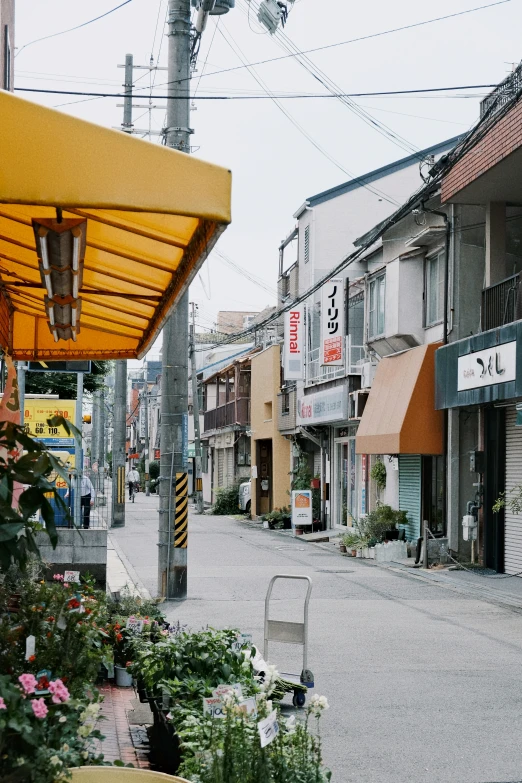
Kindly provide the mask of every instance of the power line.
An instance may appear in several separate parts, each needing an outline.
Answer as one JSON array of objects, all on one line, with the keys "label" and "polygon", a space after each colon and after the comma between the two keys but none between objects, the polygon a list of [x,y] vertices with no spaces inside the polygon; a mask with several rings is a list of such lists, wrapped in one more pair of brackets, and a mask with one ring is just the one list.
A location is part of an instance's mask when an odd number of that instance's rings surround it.
[{"label": "power line", "polygon": [[[247,95],[224,94],[220,95],[199,95],[194,97],[195,100],[266,100],[275,98],[279,100],[294,99],[324,99],[388,96],[442,92],[476,89],[488,89],[496,87],[498,83],[493,84],[485,84],[403,90],[350,93],[343,92],[326,94],[297,93],[291,94]],[[15,87],[14,91],[49,94],[81,96],[89,96],[99,98],[121,98],[128,97],[128,94],[123,93],[57,90],[43,88]],[[167,95],[151,95],[150,97],[157,100],[185,100],[183,96],[178,98]],[[147,87],[139,89],[150,89]]]},{"label": "power line", "polygon": [[15,55],[16,58],[24,49],[33,44],[77,30],[93,23],[111,14],[120,8],[131,2],[131,0],[125,0],[124,2],[104,13],[94,18],[71,28],[58,32],[36,39],[22,46]]}]

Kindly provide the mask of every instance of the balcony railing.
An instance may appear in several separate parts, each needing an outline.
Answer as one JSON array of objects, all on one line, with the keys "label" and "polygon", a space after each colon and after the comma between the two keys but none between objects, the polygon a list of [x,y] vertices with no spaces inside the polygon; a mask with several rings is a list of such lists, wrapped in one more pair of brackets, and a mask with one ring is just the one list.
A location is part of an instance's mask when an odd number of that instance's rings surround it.
[{"label": "balcony railing", "polygon": [[338,366],[328,367],[320,364],[320,347],[308,352],[306,379],[306,385],[310,386],[316,384],[321,383],[353,374],[362,374],[362,365],[366,356],[364,346],[358,346],[352,345],[350,336],[346,337],[345,364]]},{"label": "balcony railing", "polygon": [[505,279],[497,284],[482,290],[482,311],[481,315],[482,331],[493,329],[513,322],[522,319],[522,298],[520,291],[521,274],[517,274]]},{"label": "balcony railing", "polygon": [[204,431],[206,432],[236,425],[242,426],[246,426],[250,425],[250,398],[240,398],[226,404],[205,412],[204,415]]},{"label": "balcony railing", "polygon": [[480,105],[480,116],[483,117],[490,110],[490,117],[495,114],[517,94],[522,87],[522,64],[521,64],[507,77],[488,95],[483,99]]}]

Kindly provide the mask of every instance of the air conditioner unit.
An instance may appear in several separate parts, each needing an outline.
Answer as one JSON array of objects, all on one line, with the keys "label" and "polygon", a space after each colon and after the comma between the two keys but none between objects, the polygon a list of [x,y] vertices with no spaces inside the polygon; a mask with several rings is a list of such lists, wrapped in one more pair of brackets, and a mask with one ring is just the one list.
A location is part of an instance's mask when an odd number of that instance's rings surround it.
[{"label": "air conditioner unit", "polygon": [[360,391],[360,390],[349,393],[349,419],[360,419],[362,415],[370,392]]},{"label": "air conditioner unit", "polygon": [[370,361],[362,363],[361,384],[362,388],[369,388],[372,386],[375,375],[376,369],[376,365]]}]

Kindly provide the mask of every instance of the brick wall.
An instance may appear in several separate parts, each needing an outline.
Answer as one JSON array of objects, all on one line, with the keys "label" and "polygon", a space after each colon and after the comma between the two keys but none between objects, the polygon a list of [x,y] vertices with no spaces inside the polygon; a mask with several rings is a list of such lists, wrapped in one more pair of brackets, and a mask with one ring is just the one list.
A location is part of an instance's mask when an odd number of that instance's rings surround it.
[{"label": "brick wall", "polygon": [[442,203],[446,202],[472,182],[499,163],[513,152],[522,146],[522,101],[520,101],[486,133],[483,139],[458,162],[443,180],[442,185]]},{"label": "brick wall", "polygon": [[9,43],[10,51],[10,74],[11,72],[10,86],[11,92],[14,87],[14,64],[15,42],[15,17],[14,0],[0,0],[0,88],[5,89],[5,72],[6,52],[5,48],[6,34],[6,26]]}]

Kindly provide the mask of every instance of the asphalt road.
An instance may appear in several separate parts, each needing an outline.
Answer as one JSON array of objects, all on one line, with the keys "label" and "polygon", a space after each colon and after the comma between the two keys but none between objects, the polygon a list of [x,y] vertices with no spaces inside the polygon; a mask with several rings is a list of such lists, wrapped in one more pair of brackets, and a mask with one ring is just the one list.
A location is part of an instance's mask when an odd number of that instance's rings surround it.
[{"label": "asphalt road", "polygon": [[[325,761],[333,772],[333,783],[404,783],[408,781],[439,783],[502,783],[522,781],[522,613],[433,582],[429,582],[340,555],[331,545],[312,545],[282,534],[262,530],[257,526],[229,518],[191,515],[189,526],[189,597],[184,603],[166,605],[167,616],[196,629],[205,625],[235,627],[253,634],[254,642],[262,646],[265,595],[270,578],[276,574],[306,574],[314,580],[310,612],[309,666],[315,674],[316,692],[327,696],[331,706],[324,718],[322,732]],[[157,567],[157,500],[139,495],[134,506],[127,505],[127,526],[111,533],[149,591],[156,595]],[[274,618],[298,620],[302,607],[299,582],[282,583],[274,592]],[[299,648],[273,644],[269,658],[282,671],[301,671]]]}]

